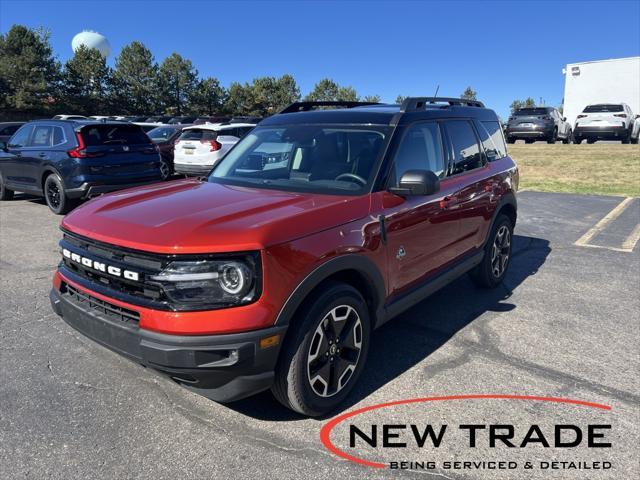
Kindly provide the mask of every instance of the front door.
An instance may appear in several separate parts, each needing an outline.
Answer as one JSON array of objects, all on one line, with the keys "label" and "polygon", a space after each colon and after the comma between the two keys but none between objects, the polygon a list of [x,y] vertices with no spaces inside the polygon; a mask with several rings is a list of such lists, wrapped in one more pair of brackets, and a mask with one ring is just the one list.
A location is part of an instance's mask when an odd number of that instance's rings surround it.
[{"label": "front door", "polygon": [[[458,236],[459,224],[457,214],[443,207],[442,199],[451,192],[445,189],[432,195],[401,197],[385,191],[380,193],[387,234],[389,294],[393,296],[407,290],[421,282],[455,257],[455,240]],[[422,122],[411,125],[406,129],[394,158],[389,181],[391,185],[397,186],[403,173],[409,170],[430,170],[442,178],[445,174],[446,166],[441,127],[437,122]]]}]

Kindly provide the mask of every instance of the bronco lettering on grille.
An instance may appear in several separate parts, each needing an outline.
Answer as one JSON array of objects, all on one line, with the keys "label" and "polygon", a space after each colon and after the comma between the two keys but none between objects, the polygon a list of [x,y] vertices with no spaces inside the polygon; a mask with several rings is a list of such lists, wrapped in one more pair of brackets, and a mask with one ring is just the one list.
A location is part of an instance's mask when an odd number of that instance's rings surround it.
[{"label": "bronco lettering on grille", "polygon": [[138,272],[132,271],[103,263],[80,255],[67,249],[63,249],[62,253],[64,257],[72,261],[81,265],[103,273],[107,273],[112,276],[119,277],[134,281],[140,281],[140,276]]}]

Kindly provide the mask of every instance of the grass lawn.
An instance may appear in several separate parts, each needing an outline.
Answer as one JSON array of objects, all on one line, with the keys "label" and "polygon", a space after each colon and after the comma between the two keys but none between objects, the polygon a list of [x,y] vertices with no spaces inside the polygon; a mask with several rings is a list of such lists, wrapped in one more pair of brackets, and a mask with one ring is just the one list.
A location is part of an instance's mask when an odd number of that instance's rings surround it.
[{"label": "grass lawn", "polygon": [[541,191],[610,195],[640,196],[640,145],[623,145],[618,143],[569,145],[559,144],[551,145],[542,143],[528,144],[519,142],[508,146],[509,153],[519,166],[520,172],[520,188]]}]

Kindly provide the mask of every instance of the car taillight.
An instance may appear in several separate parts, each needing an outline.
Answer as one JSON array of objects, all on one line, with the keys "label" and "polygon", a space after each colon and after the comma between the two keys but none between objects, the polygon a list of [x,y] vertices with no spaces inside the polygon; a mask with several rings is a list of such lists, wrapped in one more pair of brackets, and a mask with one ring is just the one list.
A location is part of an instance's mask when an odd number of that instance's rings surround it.
[{"label": "car taillight", "polygon": [[625,118],[628,116],[625,114],[614,114],[615,117]]},{"label": "car taillight", "polygon": [[211,148],[210,147],[210,152],[212,152],[220,150],[222,145],[216,140],[201,140],[201,143],[205,144],[209,144]]},{"label": "car taillight", "polygon": [[80,133],[76,132],[77,141],[79,145],[73,149],[68,151],[68,156],[75,158],[84,158],[88,157],[86,150],[86,146],[82,137]]},{"label": "car taillight", "polygon": [[581,114],[577,115],[577,118],[583,118],[588,116],[586,115]]}]

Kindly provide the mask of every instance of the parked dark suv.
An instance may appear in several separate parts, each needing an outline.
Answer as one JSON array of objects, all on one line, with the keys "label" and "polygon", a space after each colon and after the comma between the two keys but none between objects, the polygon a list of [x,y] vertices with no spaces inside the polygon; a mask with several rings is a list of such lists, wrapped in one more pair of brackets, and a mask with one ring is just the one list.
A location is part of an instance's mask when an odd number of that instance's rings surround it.
[{"label": "parked dark suv", "polygon": [[507,154],[498,116],[478,101],[438,98],[407,98],[402,105],[365,105],[354,102],[299,102],[262,121],[224,156],[206,179],[183,180],[98,198],[75,210],[62,221],[61,262],[54,276],[50,298],[54,311],[81,333],[129,358],[168,375],[177,382],[218,401],[232,401],[270,388],[283,404],[306,415],[324,415],[343,402],[364,370],[373,330],[468,271],[482,288],[500,285],[509,267],[516,215],[517,166]]},{"label": "parked dark suv", "polygon": [[547,143],[554,144],[558,140],[562,140],[564,144],[572,142],[572,131],[571,126],[555,107],[527,107],[516,110],[509,119],[506,130],[507,143],[513,143],[518,139],[524,139],[526,143],[531,143],[537,140],[546,140]]},{"label": "parked dark suv", "polygon": [[140,127],[132,124],[112,121],[59,120],[30,121],[21,127],[10,139],[0,152],[0,200],[10,200],[15,190],[44,197],[49,207],[54,213],[63,214],[72,209],[79,200],[95,196],[103,193],[161,180],[159,151]]}]

